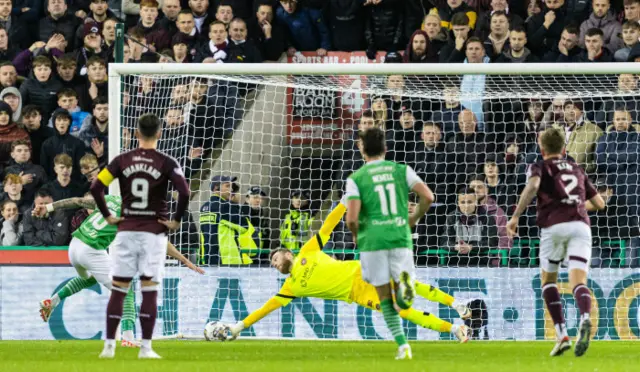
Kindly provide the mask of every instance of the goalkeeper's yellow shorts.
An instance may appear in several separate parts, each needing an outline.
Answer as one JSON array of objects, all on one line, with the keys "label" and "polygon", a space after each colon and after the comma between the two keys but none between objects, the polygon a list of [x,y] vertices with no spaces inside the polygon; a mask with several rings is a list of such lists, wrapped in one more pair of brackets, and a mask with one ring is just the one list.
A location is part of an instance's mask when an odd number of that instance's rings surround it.
[{"label": "goalkeeper's yellow shorts", "polygon": [[380,311],[380,301],[376,290],[374,286],[368,283],[363,280],[360,274],[354,279],[352,288],[351,297],[351,301],[363,307],[371,309],[376,311]]}]

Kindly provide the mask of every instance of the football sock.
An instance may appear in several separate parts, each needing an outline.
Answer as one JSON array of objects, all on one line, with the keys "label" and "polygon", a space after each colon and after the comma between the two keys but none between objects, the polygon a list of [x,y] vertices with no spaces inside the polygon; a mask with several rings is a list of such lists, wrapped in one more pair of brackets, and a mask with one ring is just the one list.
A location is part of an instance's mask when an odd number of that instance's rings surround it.
[{"label": "football sock", "polygon": [[81,291],[83,289],[88,288],[97,283],[97,280],[93,277],[87,278],[75,277],[67,282],[56,294],[58,298],[57,303],[53,302],[55,307],[60,301],[76,293]]},{"label": "football sock", "polygon": [[589,318],[591,307],[592,299],[591,294],[588,288],[585,285],[581,284],[574,288],[573,293],[580,315],[580,319],[581,321]]},{"label": "football sock", "polygon": [[558,338],[563,338],[566,334],[566,329],[564,315],[559,291],[558,291],[556,283],[542,285],[542,295],[545,303],[556,328],[556,334]]},{"label": "football sock", "polygon": [[157,314],[157,291],[144,291],[143,287],[142,296],[142,303],[140,308],[140,312],[139,316],[142,330],[142,340],[151,340],[153,332],[155,325]]},{"label": "football sock", "polygon": [[382,303],[380,304],[384,319],[396,342],[400,346],[407,344],[407,343],[405,334],[401,324],[401,319],[394,307],[393,300],[387,299],[380,302]]},{"label": "football sock", "polygon": [[108,340],[114,340],[116,335],[117,329],[122,317],[123,309],[123,305],[124,299],[126,295],[126,290],[118,287],[114,287],[111,292],[111,296],[107,305],[106,333],[105,338]]},{"label": "football sock", "polygon": [[420,296],[432,302],[437,302],[447,306],[453,306],[454,299],[452,296],[429,284],[419,282],[415,280],[415,285],[416,293]]},{"label": "football sock", "polygon": [[408,320],[413,323],[422,327],[433,330],[437,332],[451,332],[452,324],[439,318],[434,315],[427,312],[422,312],[412,308],[404,310],[400,311],[399,315],[403,318]]},{"label": "football sock", "polygon": [[135,307],[135,296],[133,286],[131,286],[124,300],[123,313],[121,323],[121,329],[123,332],[123,338],[127,340],[133,340],[133,332],[135,325],[136,312]]}]

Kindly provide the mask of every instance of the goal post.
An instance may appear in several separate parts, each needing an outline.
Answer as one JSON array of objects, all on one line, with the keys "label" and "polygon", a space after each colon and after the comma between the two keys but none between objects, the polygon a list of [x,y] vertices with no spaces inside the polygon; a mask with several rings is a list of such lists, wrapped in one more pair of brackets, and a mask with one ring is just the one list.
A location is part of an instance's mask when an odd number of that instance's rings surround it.
[{"label": "goal post", "polygon": [[[538,264],[539,238],[532,207],[521,220],[521,236],[513,241],[504,236],[504,226],[525,183],[527,166],[540,157],[536,144],[537,132],[554,124],[566,129],[568,154],[584,167],[601,192],[616,202],[615,207],[591,216],[594,245],[589,284],[594,298],[592,316],[597,340],[640,338],[638,323],[640,296],[640,273],[635,252],[638,247],[638,133],[623,137],[610,134],[617,131],[633,133],[640,117],[639,63],[524,64],[346,64],[276,63],[254,64],[109,64],[109,159],[135,145],[133,131],[138,115],[153,111],[165,122],[159,149],[177,158],[188,176],[192,191],[188,219],[171,238],[186,256],[204,266],[207,274],[200,276],[181,267],[168,266],[163,284],[158,335],[174,337],[200,336],[207,321],[237,322],[275,295],[286,278],[269,266],[268,251],[283,246],[297,253],[306,240],[313,237],[322,220],[340,199],[345,177],[363,163],[353,140],[364,115],[387,132],[388,159],[409,163],[436,193],[437,202],[413,232],[417,280],[434,285],[473,307],[475,335],[481,340],[540,340],[553,338],[553,325],[542,301]],[[243,332],[243,337],[310,339],[390,339],[381,316],[363,307],[330,300],[296,298],[288,307],[282,308]],[[229,175],[238,187],[221,191],[229,200],[236,228],[224,231],[232,240],[215,245],[214,229],[222,215],[212,216],[209,203]],[[359,258],[350,233],[341,222],[323,249],[340,261]],[[577,312],[566,274],[560,274],[559,287],[565,305],[570,333],[577,329]],[[418,297],[415,307],[459,324],[454,309]],[[404,322],[410,340],[451,340],[448,336]],[[457,253],[458,242],[472,246],[471,254]],[[459,202],[470,196],[474,207],[467,209]],[[251,204],[262,198],[261,208]]]}]

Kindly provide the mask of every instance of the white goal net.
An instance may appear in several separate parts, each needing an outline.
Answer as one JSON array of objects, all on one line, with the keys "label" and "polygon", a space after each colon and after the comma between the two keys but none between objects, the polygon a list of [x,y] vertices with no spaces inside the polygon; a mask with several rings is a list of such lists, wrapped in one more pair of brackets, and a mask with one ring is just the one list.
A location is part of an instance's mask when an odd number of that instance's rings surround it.
[{"label": "white goal net", "polygon": [[[110,158],[136,145],[133,130],[140,114],[153,112],[165,122],[159,149],[179,160],[191,185],[191,202],[180,231],[170,237],[183,254],[206,269],[205,276],[174,265],[167,268],[157,330],[159,336],[200,335],[207,321],[220,320],[230,323],[241,320],[278,293],[285,278],[269,265],[269,251],[282,246],[296,252],[317,232],[326,216],[340,200],[346,177],[364,163],[354,141],[360,126],[379,126],[387,132],[387,159],[410,164],[436,194],[437,201],[413,231],[414,255],[418,280],[435,286],[472,306],[474,335],[478,339],[505,340],[537,340],[554,337],[553,325],[542,301],[539,274],[539,231],[535,224],[535,205],[522,217],[518,239],[508,239],[504,227],[525,184],[528,165],[542,158],[536,143],[538,131],[556,124],[566,130],[568,155],[582,165],[608,203],[606,210],[591,214],[593,253],[589,283],[594,299],[591,315],[597,339],[633,339],[639,337],[640,272],[638,268],[638,157],[640,153],[640,108],[637,64],[513,65],[324,65],[263,64],[259,65],[118,65],[110,65]],[[242,332],[244,337],[312,339],[389,339],[381,316],[363,307],[332,300],[299,298]],[[338,260],[358,260],[358,251],[346,226],[340,222],[323,250]],[[566,273],[558,278],[570,335],[576,335],[577,311]],[[418,298],[413,306],[456,324],[463,323],[451,307]],[[450,334],[441,334],[404,322],[409,339],[431,340],[450,339]],[[314,275],[312,266],[303,278]],[[330,288],[335,278],[326,278]]]}]

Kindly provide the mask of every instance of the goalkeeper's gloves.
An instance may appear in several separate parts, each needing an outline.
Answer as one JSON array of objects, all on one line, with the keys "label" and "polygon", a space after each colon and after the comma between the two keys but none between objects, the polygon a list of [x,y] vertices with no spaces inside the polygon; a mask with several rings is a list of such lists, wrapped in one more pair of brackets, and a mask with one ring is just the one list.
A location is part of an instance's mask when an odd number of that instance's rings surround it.
[{"label": "goalkeeper's gloves", "polygon": [[230,335],[228,336],[227,341],[232,341],[236,339],[239,335],[241,331],[245,329],[244,321],[240,321],[235,324],[229,326]]}]

